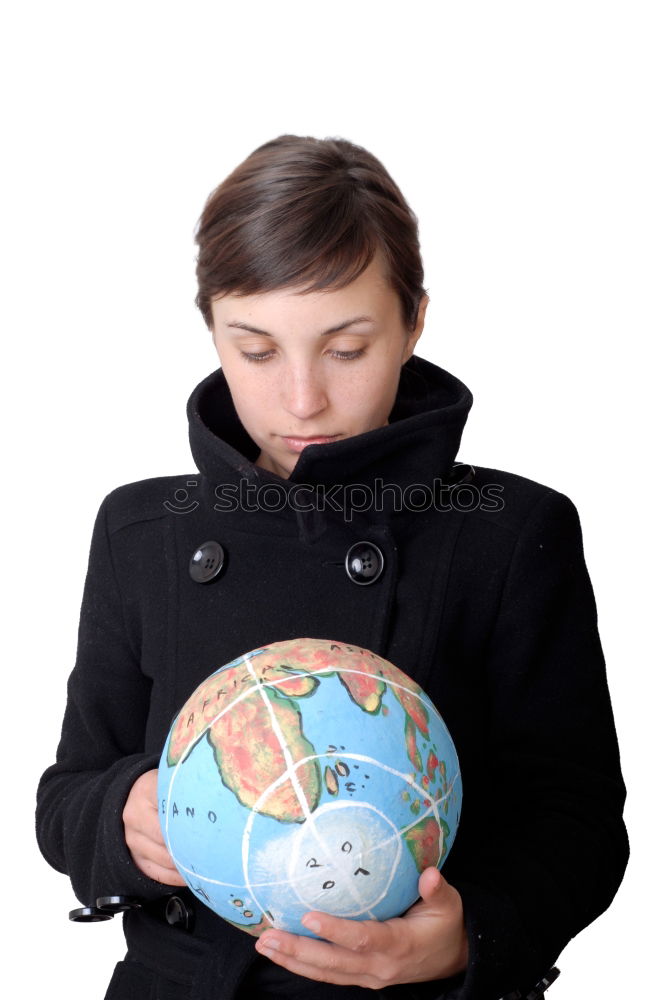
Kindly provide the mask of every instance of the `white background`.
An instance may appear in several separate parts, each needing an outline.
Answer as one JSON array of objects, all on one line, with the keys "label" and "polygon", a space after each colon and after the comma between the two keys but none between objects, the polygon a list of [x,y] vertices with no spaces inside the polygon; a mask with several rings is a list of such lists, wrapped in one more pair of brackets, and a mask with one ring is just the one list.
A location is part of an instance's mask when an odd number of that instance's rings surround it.
[{"label": "white background", "polygon": [[666,4],[643,2],[357,2],[319,3],[25,2],[3,18],[2,34],[2,398],[5,439],[2,539],[5,624],[2,822],[4,944],[15,941],[3,971],[3,994],[33,998],[49,989],[80,1000],[102,997],[114,962],[123,955],[121,921],[85,926],[68,923],[67,910],[76,904],[67,879],[46,866],[33,840],[33,800],[39,774],[53,759],[64,703],[66,678],[74,662],[79,607],[94,515],[104,495],[122,482],[192,470],[184,405],[194,385],[217,366],[212,343],[195,305],[193,228],[207,193],[259,144],[281,133],[343,136],[368,147],[389,168],[419,218],[430,305],[418,353],[448,368],[469,385],[476,397],[459,456],[466,461],[517,472],[568,494],[580,512],[629,792],[627,815],[633,858],[613,907],[566,948],[551,1000],[650,995],[664,975],[665,861],[666,574],[664,422],[668,203]]}]

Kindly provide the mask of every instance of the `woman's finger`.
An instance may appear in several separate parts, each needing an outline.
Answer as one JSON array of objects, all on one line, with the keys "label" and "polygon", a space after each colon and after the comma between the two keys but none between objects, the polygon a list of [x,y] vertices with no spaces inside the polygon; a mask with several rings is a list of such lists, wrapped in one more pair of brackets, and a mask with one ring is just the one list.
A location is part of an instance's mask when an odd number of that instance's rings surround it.
[{"label": "woman's finger", "polygon": [[294,973],[318,981],[325,981],[340,985],[373,985],[372,980],[367,978],[367,967],[369,963],[366,956],[348,951],[326,941],[319,941],[311,938],[280,932],[270,931],[264,933],[256,944],[256,951]]},{"label": "woman's finger", "polygon": [[139,831],[130,831],[126,836],[126,843],[134,860],[141,857],[163,868],[175,870],[171,856],[163,841],[157,842]]},{"label": "woman's finger", "polygon": [[359,921],[336,917],[319,911],[311,911],[303,917],[302,922],[307,929],[330,942],[359,954],[364,955],[377,951],[384,951],[391,945],[393,936],[393,921],[382,922],[369,920]]}]

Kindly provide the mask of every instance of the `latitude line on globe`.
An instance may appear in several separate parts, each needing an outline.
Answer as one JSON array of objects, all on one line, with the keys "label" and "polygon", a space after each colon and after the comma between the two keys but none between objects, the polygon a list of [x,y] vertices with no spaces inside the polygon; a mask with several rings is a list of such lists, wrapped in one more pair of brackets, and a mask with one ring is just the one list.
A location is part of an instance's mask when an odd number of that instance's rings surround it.
[{"label": "latitude line on globe", "polygon": [[[269,682],[258,681],[254,672],[253,675],[256,680],[256,686],[242,692],[218,714],[212,718],[205,728],[209,728],[238,703],[256,691],[264,684],[273,687],[289,684],[297,679],[308,678],[326,674],[352,674],[368,678],[373,677],[384,682],[386,686],[399,689],[416,698],[428,711],[435,707],[417,692],[387,677],[381,673],[372,673],[355,669],[336,666],[328,666],[312,671],[295,672],[286,677],[276,678]],[[189,754],[193,746],[201,737],[203,732],[192,739],[181,756],[180,760]],[[247,655],[234,662],[234,666],[238,666],[252,659]],[[209,680],[230,669],[232,664],[215,672]],[[261,655],[266,651],[266,647],[262,647],[255,655]]]},{"label": "latitude line on globe", "polygon": [[[352,752],[341,753],[340,756],[370,764],[399,778],[411,787],[424,798],[430,798],[432,808],[427,810],[399,832],[399,837],[431,813],[439,821],[438,805],[449,797],[460,774],[459,769],[451,782],[445,795],[435,799],[412,779],[409,773],[401,772],[369,756]],[[289,777],[290,767],[266,787],[256,803],[248,809],[251,814],[258,814],[258,807],[271,792]],[[177,860],[180,867],[186,872],[213,884],[234,888],[250,888],[245,884],[229,883],[206,876],[189,868]],[[327,754],[313,754],[300,759],[297,763],[293,762],[293,768],[297,769],[303,764],[314,760],[329,759]],[[252,883],[255,887],[289,884],[291,880],[279,880],[275,882]],[[376,846],[383,846],[397,839],[397,835]],[[305,876],[300,882],[307,880],[309,876]]]},{"label": "latitude line on globe", "polygon": [[[414,782],[409,773],[401,772],[369,756],[353,752],[349,752],[339,755],[346,758],[366,763],[385,771],[402,780],[425,798],[429,797],[433,804],[432,812],[438,821],[439,815],[435,808],[447,795],[435,800],[420,786]],[[290,767],[263,790],[262,794],[254,805],[249,807],[249,814],[258,815],[259,807],[270,794],[289,777]],[[194,871],[181,863],[177,862],[184,871],[212,884],[235,888],[250,888],[250,884],[229,883],[203,875]],[[315,760],[329,760],[328,754],[315,754],[301,758],[297,763],[293,762],[293,769],[297,769],[303,764]],[[288,884],[294,884],[296,880],[279,880],[272,882],[252,883],[256,887],[264,887]],[[428,815],[427,811],[404,829],[410,828]],[[376,847],[385,845],[400,838],[396,835]],[[309,875],[297,880],[298,884],[309,879]],[[385,820],[390,824],[389,818],[379,811]],[[449,794],[458,775],[459,770],[449,790]],[[404,830],[400,830],[400,837]]]},{"label": "latitude line on globe", "polygon": [[[211,884],[229,888],[242,889],[250,887],[246,884],[230,883],[204,875],[189,868],[177,861],[183,871]],[[378,850],[397,839],[428,816],[433,809],[426,811],[405,827],[398,831],[398,834],[374,846],[373,851]],[[264,888],[285,885],[294,885],[309,880],[310,876],[306,875],[301,878],[295,879],[278,880],[270,882],[254,882],[253,886],[257,888]],[[437,806],[448,799],[460,774],[459,769],[445,794],[437,799],[432,799],[433,806]],[[277,783],[282,783],[285,779],[287,771],[280,778],[265,789],[264,795],[272,791]],[[297,766],[304,762],[315,759],[319,759],[326,755],[318,755],[300,759]],[[381,763],[367,757],[364,762],[371,763],[383,768]],[[407,777],[399,772],[392,772],[401,777]],[[363,759],[361,755],[357,755],[356,759]],[[420,790],[419,786],[414,785],[415,789]]]},{"label": "latitude line on globe", "polygon": [[[440,855],[443,848],[443,831],[441,831],[440,817],[437,806],[448,798],[460,773],[458,769],[445,795],[436,800],[423,788],[414,781],[410,772],[402,772],[372,757],[354,752],[345,752],[338,755],[344,758],[369,764],[398,778],[408,785],[424,799],[429,797],[432,809],[425,812],[414,821],[378,846],[383,846],[401,838],[401,834],[429,815],[430,810],[440,829]],[[288,776],[288,769],[266,787],[256,803],[248,809],[251,814],[257,814],[260,806],[273,790],[285,781]],[[295,769],[306,763],[316,760],[329,760],[329,754],[314,754],[302,758],[296,763],[292,763]],[[394,825],[389,818],[381,811],[377,810],[389,825]]]}]

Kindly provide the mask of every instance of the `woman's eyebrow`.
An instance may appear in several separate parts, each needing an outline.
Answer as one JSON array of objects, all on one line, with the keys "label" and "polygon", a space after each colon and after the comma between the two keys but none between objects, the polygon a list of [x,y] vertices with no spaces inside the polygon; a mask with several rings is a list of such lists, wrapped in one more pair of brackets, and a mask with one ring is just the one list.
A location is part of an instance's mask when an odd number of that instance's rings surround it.
[{"label": "woman's eyebrow", "polygon": [[[320,336],[326,336],[340,331],[352,325],[362,322],[374,322],[372,317],[365,315],[362,315],[346,320],[335,326],[321,332]],[[231,321],[226,324],[227,327],[236,328],[253,333],[266,336],[274,336],[268,332],[239,321]]]}]

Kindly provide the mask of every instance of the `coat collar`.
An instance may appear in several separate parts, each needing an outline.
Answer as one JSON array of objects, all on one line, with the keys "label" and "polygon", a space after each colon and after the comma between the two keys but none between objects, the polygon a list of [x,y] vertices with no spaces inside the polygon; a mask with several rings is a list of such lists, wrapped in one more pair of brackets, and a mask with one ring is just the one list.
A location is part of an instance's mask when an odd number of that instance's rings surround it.
[{"label": "coat collar", "polygon": [[470,390],[456,377],[427,360],[413,355],[402,368],[395,402],[387,425],[340,441],[310,446],[302,452],[288,481],[254,464],[260,450],[246,432],[236,412],[228,385],[219,367],[195,387],[187,403],[190,445],[196,465],[211,488],[238,484],[243,478],[258,486],[270,483],[285,491],[296,483],[328,488],[338,484],[374,488],[375,482],[392,483],[404,490],[410,485],[420,484],[430,489],[434,477],[448,478],[459,447],[462,433],[473,399]]}]

